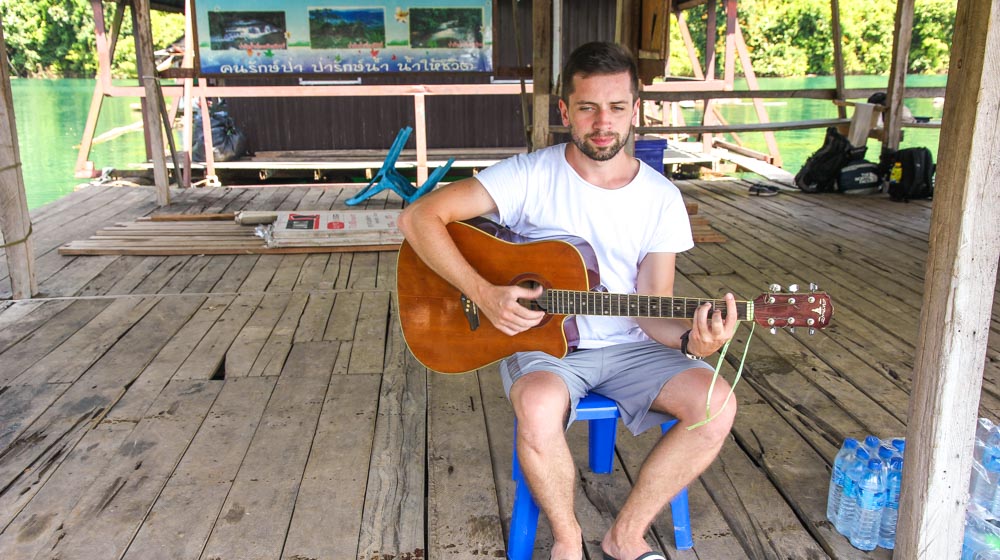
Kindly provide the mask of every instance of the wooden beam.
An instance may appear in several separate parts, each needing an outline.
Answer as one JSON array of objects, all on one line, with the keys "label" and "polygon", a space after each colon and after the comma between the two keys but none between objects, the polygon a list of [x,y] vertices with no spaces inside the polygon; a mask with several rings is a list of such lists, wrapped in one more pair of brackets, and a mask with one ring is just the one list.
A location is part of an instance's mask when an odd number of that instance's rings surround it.
[{"label": "wooden beam", "polygon": [[892,59],[887,94],[887,100],[888,112],[884,114],[885,130],[883,149],[894,150],[898,149],[901,139],[901,128],[903,99],[902,92],[905,87],[905,82],[908,66],[908,59],[912,37],[915,0],[898,0],[894,30]]},{"label": "wooden beam", "polygon": [[553,84],[551,82],[553,60],[551,60],[552,46],[552,5],[551,0],[535,0],[532,5],[533,49],[533,113],[532,142],[531,149],[536,150],[547,146],[549,142],[550,107]]},{"label": "wooden beam", "polygon": [[148,144],[148,151],[154,165],[154,177],[158,205],[162,206],[170,204],[169,185],[160,112],[160,108],[163,104],[162,92],[158,86],[153,48],[149,0],[133,0],[132,9],[137,62],[137,67],[145,93],[142,115]]},{"label": "wooden beam", "polygon": [[958,0],[941,136],[918,340],[908,418],[906,467],[904,471],[895,557],[917,560],[952,560],[960,557],[973,452],[973,444],[1000,252],[1000,167],[996,164],[1000,146],[1000,77],[996,72],[996,53],[1000,52],[1000,4],[995,0]]},{"label": "wooden beam", "polygon": [[2,238],[3,251],[7,260],[13,299],[28,299],[37,292],[33,245],[31,235],[31,222],[27,207],[25,187],[23,180],[10,81],[8,58],[2,24],[0,20],[0,234]]},{"label": "wooden beam", "polygon": [[[834,54],[834,71],[836,88],[839,99],[844,99],[843,95],[845,90],[844,63],[842,43],[843,37],[840,21],[840,17],[839,0],[831,0],[832,28],[832,35]],[[838,106],[838,115],[841,119],[846,117],[846,107]]]}]

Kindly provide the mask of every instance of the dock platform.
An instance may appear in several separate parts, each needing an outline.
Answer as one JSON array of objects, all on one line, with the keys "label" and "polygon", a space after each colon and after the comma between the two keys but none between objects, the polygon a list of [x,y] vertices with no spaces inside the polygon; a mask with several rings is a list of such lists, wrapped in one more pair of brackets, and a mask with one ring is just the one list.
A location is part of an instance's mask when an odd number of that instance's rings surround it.
[{"label": "dock platform", "polygon": [[[395,253],[386,251],[274,255],[63,256],[58,247],[112,224],[162,212],[195,214],[253,210],[314,210],[346,208],[347,188],[203,188],[172,192],[173,204],[160,210],[151,188],[89,187],[32,212],[40,295],[29,301],[0,300],[0,558],[123,559],[458,559],[503,557],[514,491],[510,472],[513,418],[495,365],[464,375],[442,375],[426,370],[409,354],[399,332],[394,301]],[[824,518],[831,461],[844,437],[904,435],[921,303],[931,201],[898,204],[883,198],[783,192],[767,198],[749,196],[746,182],[734,180],[677,181],[686,198],[728,239],[726,243],[704,243],[678,257],[675,294],[717,297],[728,291],[750,300],[773,284],[818,283],[837,307],[830,327],[816,334],[754,331],[738,395],[736,426],[716,462],[689,487],[695,549],[676,551],[669,511],[654,523],[648,539],[671,559],[891,558],[890,551],[858,552]],[[588,559],[601,558],[599,543],[658,434],[620,434],[613,474],[595,476],[586,469],[586,427],[574,424],[567,435],[580,467],[576,501]],[[981,415],[1000,419],[1000,297],[994,297]],[[721,373],[729,380],[750,331],[741,326]],[[551,536],[543,516],[535,558],[548,558]],[[368,208],[400,208],[402,201],[387,193],[368,200]],[[11,297],[5,262],[0,258],[0,298]]]}]

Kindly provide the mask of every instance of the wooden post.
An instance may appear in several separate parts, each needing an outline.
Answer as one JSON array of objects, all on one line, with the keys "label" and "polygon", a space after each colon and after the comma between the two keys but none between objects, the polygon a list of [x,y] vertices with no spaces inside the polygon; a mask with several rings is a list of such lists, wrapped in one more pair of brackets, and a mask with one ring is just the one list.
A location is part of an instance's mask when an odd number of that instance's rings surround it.
[{"label": "wooden post", "polygon": [[912,393],[908,413],[907,446],[895,557],[916,560],[952,560],[960,557],[973,452],[973,443],[1000,251],[1000,168],[996,165],[1000,142],[1000,78],[996,73],[995,56],[1000,50],[1000,3],[995,0],[958,0],[943,117],[937,173]]},{"label": "wooden post", "polygon": [[549,142],[550,114],[550,103],[553,85],[551,81],[553,63],[551,59],[552,47],[552,25],[551,0],[535,0],[532,5],[533,49],[533,103],[532,150],[537,150],[547,146]]},{"label": "wooden post", "polygon": [[[707,16],[706,31],[706,58],[704,75],[706,80],[715,80],[717,54],[716,53],[717,7],[716,0],[707,0],[706,7]],[[719,122],[714,117],[714,103],[712,99],[703,99],[702,125],[710,125]],[[701,137],[703,153],[710,153],[713,146],[713,135],[709,133],[702,133]]]},{"label": "wooden post", "polygon": [[425,94],[414,94],[415,125],[414,130],[416,138],[417,182],[418,187],[426,182],[428,175],[427,146],[426,131],[426,119],[425,98]]},{"label": "wooden post", "polygon": [[33,246],[31,235],[31,223],[26,202],[26,196],[18,144],[7,53],[2,22],[0,20],[0,231],[4,253],[7,259],[13,299],[28,299],[37,292]]},{"label": "wooden post", "polygon": [[[832,35],[834,54],[834,69],[836,88],[836,94],[838,99],[844,100],[845,92],[844,64],[842,44],[842,31],[840,20],[839,0],[831,0],[832,28]],[[839,118],[846,118],[846,107],[838,105],[838,114]]]},{"label": "wooden post", "polygon": [[[897,5],[894,34],[892,59],[887,94],[887,104],[888,109],[884,114],[884,135],[883,148],[890,150],[898,149],[901,139],[902,111],[905,82],[908,66],[908,57],[911,45],[915,0],[898,0]],[[951,60],[951,66],[955,67],[955,59]],[[955,26],[956,30],[962,29]]]},{"label": "wooden post", "polygon": [[156,189],[157,203],[162,206],[170,204],[169,181],[167,171],[160,112],[160,108],[163,104],[162,93],[156,82],[156,68],[153,50],[149,0],[134,0],[132,6],[137,63],[139,71],[140,82],[145,91],[145,100],[142,113],[149,153],[153,162],[154,178]]}]

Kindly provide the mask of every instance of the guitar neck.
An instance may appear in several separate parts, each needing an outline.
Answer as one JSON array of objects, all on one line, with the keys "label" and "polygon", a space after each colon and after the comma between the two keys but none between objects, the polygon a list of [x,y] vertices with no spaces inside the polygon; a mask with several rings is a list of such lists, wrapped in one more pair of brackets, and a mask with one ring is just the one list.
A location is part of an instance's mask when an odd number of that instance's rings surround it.
[{"label": "guitar neck", "polygon": [[[726,313],[726,304],[724,300],[664,296],[655,296],[552,289],[546,291],[537,303],[540,308],[551,314],[574,315],[617,316],[660,318],[693,318],[696,308],[705,303],[711,303],[714,309],[721,310],[724,318]],[[753,321],[753,301],[737,301],[737,318],[741,321]]]}]

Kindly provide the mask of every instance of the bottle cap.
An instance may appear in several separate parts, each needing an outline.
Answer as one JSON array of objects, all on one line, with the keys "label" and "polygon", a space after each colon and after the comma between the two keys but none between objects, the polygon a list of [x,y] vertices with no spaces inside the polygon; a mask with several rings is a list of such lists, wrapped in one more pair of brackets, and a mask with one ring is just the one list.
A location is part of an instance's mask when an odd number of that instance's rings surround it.
[{"label": "bottle cap", "polygon": [[873,470],[881,470],[882,466],[882,461],[877,458],[873,458],[868,461],[868,469]]},{"label": "bottle cap", "polygon": [[863,460],[868,460],[870,457],[868,450],[863,447],[858,447],[856,451],[856,458]]},{"label": "bottle cap", "polygon": [[877,449],[881,444],[880,439],[873,435],[868,435],[864,441],[865,446],[873,449]]},{"label": "bottle cap", "polygon": [[903,466],[903,458],[899,456],[895,456],[891,458],[889,463],[890,469],[898,470],[902,470]]},{"label": "bottle cap", "polygon": [[896,451],[891,447],[887,445],[883,445],[878,448],[878,455],[882,460],[887,461],[896,454]]},{"label": "bottle cap", "polygon": [[848,449],[852,450],[857,448],[859,444],[858,440],[851,438],[846,438],[843,446]]}]

